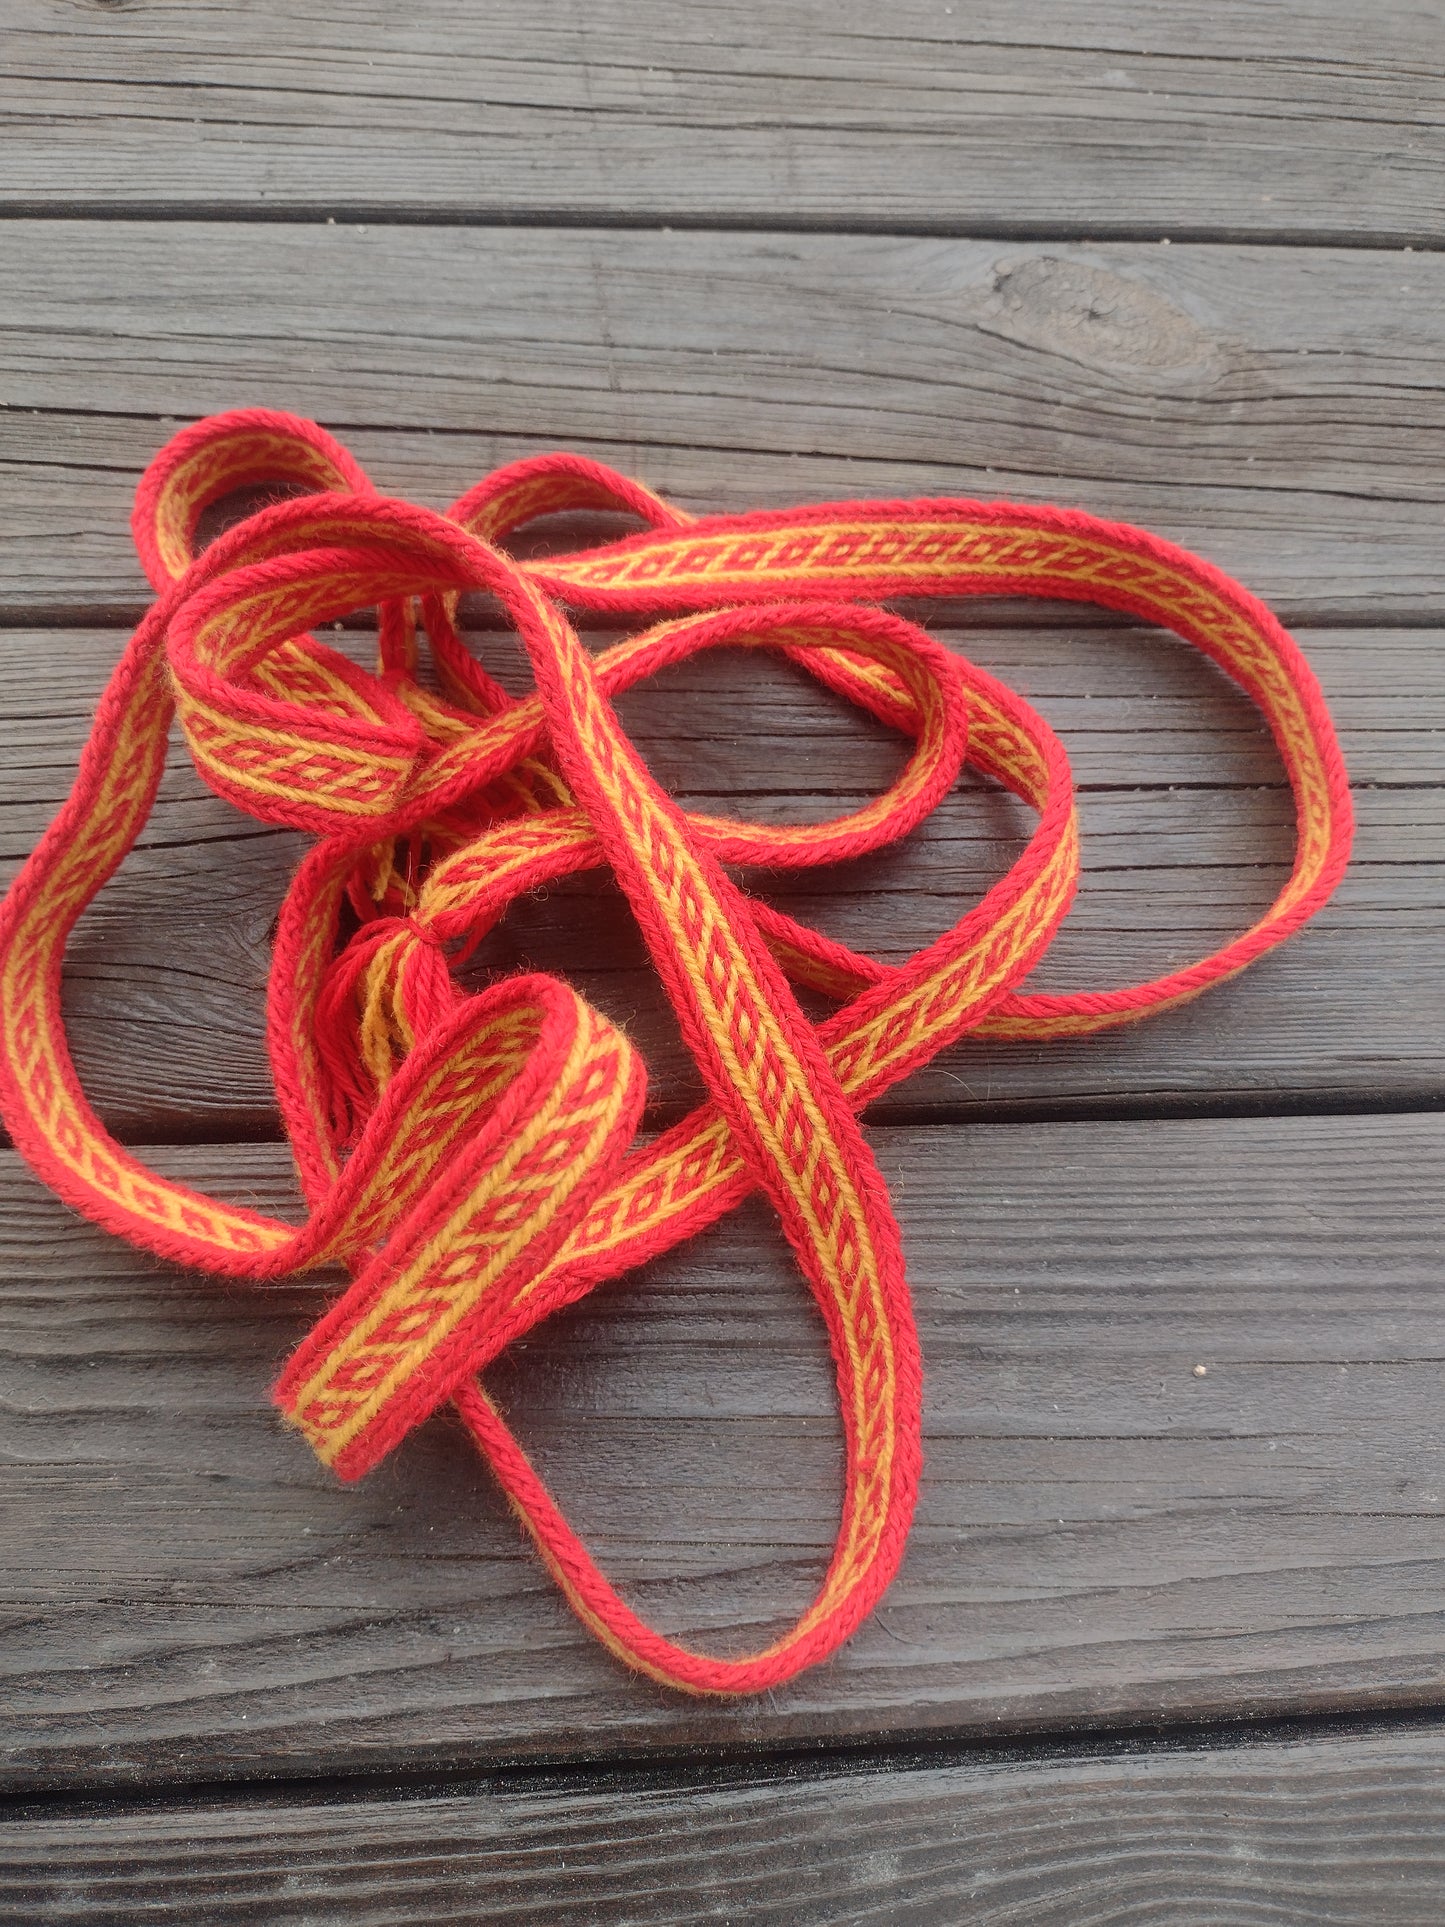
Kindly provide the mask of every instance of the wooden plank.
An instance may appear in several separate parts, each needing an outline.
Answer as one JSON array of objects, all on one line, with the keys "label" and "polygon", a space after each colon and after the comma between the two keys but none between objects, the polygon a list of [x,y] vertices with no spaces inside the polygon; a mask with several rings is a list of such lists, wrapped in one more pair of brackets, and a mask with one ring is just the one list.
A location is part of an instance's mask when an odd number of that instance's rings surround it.
[{"label": "wooden plank", "polygon": [[349,1927],[415,1927],[475,1919],[482,1894],[488,1922],[558,1926],[646,1921],[660,1927],[711,1918],[784,1927],[874,1919],[911,1923],[966,1920],[975,1927],[1078,1927],[1081,1920],[1214,1920],[1436,1927],[1445,1872],[1445,1741],[1436,1726],[1391,1733],[1340,1734],[1212,1748],[1150,1745],[1010,1760],[985,1756],[907,1770],[772,1774],[716,1768],[689,1782],[510,1785],[401,1798],[217,1801],[63,1815],[44,1810],[0,1825],[0,1902],[33,1923],[103,1920],[111,1927],[208,1920],[286,1927],[345,1917]]},{"label": "wooden plank", "polygon": [[[760,1701],[693,1702],[627,1677],[572,1618],[451,1423],[437,1420],[356,1487],[332,1480],[267,1408],[267,1385],[323,1298],[316,1284],[253,1291],[163,1270],[69,1215],[8,1158],[0,1168],[0,1447],[10,1468],[0,1552],[5,1782],[11,1789],[455,1767],[714,1745],[753,1747],[853,1735],[965,1734],[1435,1700],[1445,1648],[1445,1451],[1438,1426],[1442,1236],[1437,1201],[1445,1115],[877,1131],[906,1239],[927,1367],[926,1478],[905,1569],[875,1617],[836,1660]],[[839,1449],[824,1336],[764,1211],[756,1206],[530,1338],[493,1373],[494,1388],[577,1524],[631,1600],[666,1629],[717,1651],[763,1641],[811,1596],[833,1534]],[[164,1152],[167,1168],[267,1207],[291,1196],[279,1147]]]},{"label": "wooden plank", "polygon": [[[1439,883],[1445,824],[1438,746],[1445,721],[1445,660],[1431,631],[1308,631],[1303,639],[1333,701],[1360,796],[1358,859],[1334,906],[1280,953],[1189,1009],[1099,1038],[1045,1047],[963,1043],[877,1103],[875,1118],[944,1119],[1203,1103],[1435,1101],[1445,1090],[1445,1045],[1420,1014],[1445,1002],[1445,908]],[[947,637],[1029,694],[1061,730],[1083,788],[1086,882],[1038,982],[1056,987],[1111,984],[1175,967],[1248,926],[1281,884],[1289,858],[1291,811],[1276,758],[1252,708],[1194,653],[1148,630],[1062,628],[949,632]],[[83,1079],[113,1127],[129,1137],[271,1136],[277,1129],[262,1041],[269,930],[302,840],[266,830],[208,794],[179,748],[143,844],[83,921],[73,942],[66,1002]],[[790,820],[831,816],[884,787],[898,767],[898,742],[776,663],[716,654],[626,696],[620,708],[659,777],[694,806]],[[1027,829],[1026,811],[998,795],[962,788],[917,836],[868,860],[796,877],[752,878],[761,892],[865,951],[900,957],[933,938],[1011,862]],[[628,1026],[647,1057],[657,1115],[691,1101],[697,1082],[627,909],[605,878],[591,875],[519,903],[475,966],[560,970]],[[93,705],[121,642],[115,631],[13,631],[0,638],[0,877],[11,874],[66,794]],[[474,639],[485,660],[521,686],[516,650],[497,634]]]},{"label": "wooden plank", "polygon": [[1146,525],[1207,553],[1298,620],[1436,618],[1445,608],[1437,447],[1445,410],[1445,256],[1284,248],[1080,246],[836,236],[22,220],[8,225],[0,313],[0,611],[106,609],[144,599],[125,528],[137,471],[177,420],[247,402],[315,415],[352,439],[382,486],[443,504],[503,454],[581,444],[701,508],[845,495],[951,493],[1061,500]]},{"label": "wooden plank", "polygon": [[47,0],[11,0],[8,19],[0,172],[8,208],[374,209],[407,216],[562,215],[642,221],[716,221],[1090,234],[1190,232],[1432,240],[1441,228],[1440,44],[1432,10],[1396,1],[1363,11],[1336,0],[1290,0],[1263,9],[1244,0],[1042,0],[1024,16],[1006,0],[955,6],[898,0],[883,14],[860,5],[680,8],[663,0],[597,0],[583,12],[497,0],[481,24],[463,0],[423,0],[405,15],[367,0],[326,33],[280,0],[243,8],[68,11]]}]

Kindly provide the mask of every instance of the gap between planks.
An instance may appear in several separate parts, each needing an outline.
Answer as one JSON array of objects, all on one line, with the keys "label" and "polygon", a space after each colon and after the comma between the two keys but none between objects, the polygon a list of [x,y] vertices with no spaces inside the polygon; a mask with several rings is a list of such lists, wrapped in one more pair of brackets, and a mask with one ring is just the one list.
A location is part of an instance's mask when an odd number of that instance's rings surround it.
[{"label": "gap between planks", "polygon": [[900,1740],[829,1735],[790,1746],[718,1746],[584,1759],[510,1759],[496,1765],[392,1771],[365,1769],[251,1779],[40,1788],[0,1799],[0,1823],[194,1809],[347,1804],[369,1799],[396,1805],[446,1794],[506,1794],[510,1792],[662,1792],[719,1786],[766,1786],[772,1782],[831,1781],[865,1773],[933,1773],[949,1767],[1024,1767],[1068,1764],[1077,1759],[1166,1759],[1208,1748],[1211,1758],[1251,1752],[1267,1746],[1416,1739],[1445,1742],[1445,1693],[1440,1703],[1284,1715],[1090,1725],[1089,1721],[1012,1734],[923,1734]]},{"label": "gap between planks", "polygon": [[38,199],[0,203],[0,222],[81,221],[393,227],[469,230],[493,228],[587,230],[665,235],[678,232],[747,236],[929,239],[1071,246],[1098,243],[1326,249],[1363,253],[1393,252],[1434,253],[1445,251],[1445,241],[1436,229],[1425,227],[1379,228],[1367,234],[1351,229],[1254,228],[1226,223],[1139,222],[1102,217],[1073,222],[918,219],[843,220],[799,217],[780,222],[775,215],[736,209],[703,216],[665,207],[640,216],[621,211],[575,209],[562,204],[532,209],[482,203],[467,209],[361,203],[290,202],[114,203],[77,199],[55,204]]},{"label": "gap between planks", "polygon": [[661,1791],[837,1779],[862,1773],[909,1774],[950,1768],[1067,1765],[1074,1760],[1158,1760],[1208,1749],[1212,1759],[1269,1747],[1313,1742],[1387,1740],[1412,1736],[1445,1742],[1445,1696],[1435,1704],[1190,1721],[1076,1723],[997,1736],[926,1734],[904,1739],[827,1737],[789,1745],[710,1745],[705,1748],[577,1759],[519,1759],[483,1768],[379,1769],[246,1779],[39,1789],[0,1799],[0,1822],[203,1809],[208,1806],[303,1805],[371,1800],[403,1802],[443,1794],[498,1794],[521,1791]]}]

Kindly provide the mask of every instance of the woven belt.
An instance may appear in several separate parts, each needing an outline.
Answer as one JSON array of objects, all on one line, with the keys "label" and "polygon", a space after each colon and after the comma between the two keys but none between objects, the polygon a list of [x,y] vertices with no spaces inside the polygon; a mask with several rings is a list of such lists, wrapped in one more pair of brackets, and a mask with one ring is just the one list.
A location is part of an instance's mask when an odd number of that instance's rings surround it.
[{"label": "woven belt", "polygon": [[[501,468],[442,516],[378,494],[349,453],[315,425],[264,410],[204,420],[173,439],[143,477],[132,525],[157,596],[104,693],[71,796],[12,887],[0,915],[0,1103],[18,1149],[61,1197],[107,1228],[164,1257],[244,1278],[343,1264],[353,1280],[292,1357],[275,1390],[280,1409],[339,1475],[357,1477],[450,1398],[578,1614],[628,1664],[686,1691],[737,1694],[772,1686],[833,1651],[875,1606],[901,1561],[920,1476],[921,1367],[896,1223],[857,1111],[965,1032],[1034,1040],[1093,1031],[1181,1003],[1281,942],[1326,901],[1346,865],[1353,826],[1344,766],[1317,683],[1293,642],[1259,602],[1211,566],[1146,533],[1070,511],[962,501],[856,502],[696,520],[594,461],[559,454]],[[833,1558],[814,1602],[786,1636],[746,1658],[708,1658],[661,1636],[629,1611],[573,1533],[476,1376],[510,1342],[556,1309],[710,1224],[757,1189],[775,1208],[829,1330],[846,1448],[843,1510]],[[1078,876],[1077,826],[1069,765],[1051,730],[1018,696],[877,603],[900,596],[985,593],[1087,599],[1174,630],[1230,674],[1264,712],[1293,788],[1299,833],[1292,873],[1265,916],[1215,954],[1152,982],[1052,997],[1019,989],[1065,916]],[[311,1216],[301,1230],[172,1184],[110,1138],[79,1087],[61,1018],[60,975],[70,928],[132,846],[152,807],[174,715],[206,783],[255,818],[315,834],[279,914],[268,1000],[269,1056]],[[668,664],[717,646],[774,649],[913,742],[904,771],[876,801],[822,825],[767,825],[682,811],[657,784],[621,728],[609,698]],[[916,827],[954,785],[965,757],[1035,809],[1038,826],[1019,861],[952,929],[900,966],[877,962],[740,893],[724,865],[802,868],[876,850]],[[603,865],[623,889],[706,1086],[707,1102],[653,1142],[636,1143],[646,1073],[621,1031],[559,980],[530,973],[463,995],[452,970],[525,890]],[[536,516],[578,508],[626,511],[646,526],[630,539],[543,562],[514,563],[498,545]],[[457,631],[457,598],[476,589],[496,597],[530,657],[536,694],[514,701],[480,667]],[[232,490],[277,482],[308,492],[255,514],[195,555],[200,514]],[[366,673],[306,632],[374,604],[380,612],[378,672]],[[668,617],[591,656],[562,609]],[[798,985],[837,1003],[816,1026],[797,1005]],[[419,678],[419,617],[435,674]]]}]

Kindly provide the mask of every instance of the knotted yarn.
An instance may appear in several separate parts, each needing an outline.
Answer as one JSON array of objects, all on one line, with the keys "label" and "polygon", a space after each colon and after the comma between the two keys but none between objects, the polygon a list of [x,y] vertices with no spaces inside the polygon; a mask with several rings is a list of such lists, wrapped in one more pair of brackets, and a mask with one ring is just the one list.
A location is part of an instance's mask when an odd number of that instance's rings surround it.
[{"label": "knotted yarn", "polygon": [[[18,1150],[63,1200],[157,1256],[246,1280],[339,1266],[352,1278],[286,1364],[274,1393],[283,1416],[341,1478],[358,1478],[450,1400],[582,1621],[629,1666],[691,1693],[744,1694],[776,1685],[833,1652],[874,1609],[901,1562],[920,1479],[922,1372],[897,1223],[858,1115],[868,1102],[967,1033],[1037,1041],[1097,1031],[1179,1005],[1279,944],[1326,902],[1348,862],[1353,820],[1343,763],[1323,696],[1299,650],[1263,604],[1209,564],[1147,533],[1071,510],[958,500],[850,502],[696,519],[596,461],[556,454],[501,467],[442,515],[378,493],[351,454],[317,425],[267,410],[213,416],[177,434],[144,474],[132,521],[156,596],[103,694],[72,793],[0,907],[0,1107]],[[788,1633],[741,1659],[706,1656],[663,1636],[630,1611],[573,1532],[478,1377],[486,1365],[549,1314],[711,1224],[756,1190],[773,1206],[823,1318],[832,1350],[846,1455],[836,1547],[815,1599]],[[1068,911],[1080,867],[1074,787],[1062,745],[1021,697],[883,605],[892,598],[988,593],[1087,600],[1173,630],[1208,656],[1256,702],[1271,729],[1294,796],[1298,836],[1291,874],[1263,917],[1213,954],[1150,982],[1056,996],[1021,988]],[[129,851],[153,807],[173,718],[209,787],[257,820],[314,835],[280,908],[268,990],[267,1049],[309,1216],[301,1229],[166,1180],[109,1135],[85,1097],[68,1051],[59,988],[73,924]],[[911,742],[903,771],[873,802],[822,824],[773,825],[682,810],[655,780],[621,726],[611,699],[667,665],[716,647],[773,650]],[[876,851],[917,828],[954,785],[965,761],[1031,805],[1038,822],[1021,857],[948,931],[900,965],[870,958],[741,892],[727,866],[799,869]],[[654,1140],[639,1139],[646,1069],[622,1029],[558,978],[528,971],[463,991],[454,973],[523,892],[598,866],[616,876],[703,1080],[706,1101]],[[502,545],[534,518],[574,509],[621,511],[644,525],[627,539],[539,561],[514,561]],[[510,698],[462,639],[457,602],[472,590],[495,597],[530,659],[534,693]],[[201,515],[234,491],[276,484],[303,491],[257,512],[196,553]],[[375,607],[378,668],[369,673],[309,632]],[[582,646],[568,611],[643,618],[647,625],[593,654]],[[797,1002],[803,988],[836,1006],[815,1024]]]}]

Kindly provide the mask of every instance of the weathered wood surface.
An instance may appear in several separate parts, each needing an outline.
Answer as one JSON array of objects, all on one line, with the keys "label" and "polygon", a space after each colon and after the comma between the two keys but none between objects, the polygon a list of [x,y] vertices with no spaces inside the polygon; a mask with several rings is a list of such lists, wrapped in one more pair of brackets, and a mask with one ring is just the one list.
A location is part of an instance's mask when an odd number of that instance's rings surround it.
[{"label": "weathered wood surface", "polygon": [[1436,1726],[1403,1731],[1201,1747],[1085,1748],[1072,1757],[962,1762],[809,1778],[713,1770],[685,1783],[499,1786],[395,1799],[217,1802],[0,1820],[0,1905],[39,1927],[103,1921],[110,1927],[209,1922],[295,1927],[345,1919],[349,1927],[435,1927],[442,1922],[536,1923],[538,1927],[745,1922],[751,1927],[810,1927],[873,1920],[917,1925],[966,1921],[973,1927],[1172,1927],[1204,1919],[1247,1927],[1437,1927],[1445,1881],[1445,1740]]},{"label": "weathered wood surface", "polygon": [[[1445,1046],[1436,1017],[1445,1007],[1445,797],[1440,788],[1445,662],[1430,631],[1308,631],[1301,637],[1330,694],[1359,794],[1357,861],[1331,910],[1275,956],[1185,1011],[1071,1045],[960,1044],[878,1101],[874,1117],[949,1118],[1204,1104],[1434,1102],[1445,1096]],[[1086,875],[1078,903],[1037,981],[1052,987],[1114,984],[1178,966],[1249,925],[1280,885],[1290,859],[1292,808],[1275,753],[1253,707],[1185,645],[1145,630],[1065,628],[946,632],[947,638],[1031,696],[1061,731],[1083,789]],[[277,1128],[262,1040],[269,931],[302,839],[268,831],[207,793],[180,748],[141,847],[81,924],[72,943],[67,1005],[82,1076],[114,1128],[131,1137],[272,1135]],[[695,806],[791,820],[832,815],[884,787],[899,764],[899,740],[769,659],[714,655],[623,697],[622,716],[662,781]],[[866,951],[899,958],[933,938],[1009,865],[1028,830],[1028,812],[1000,795],[965,787],[905,844],[866,860],[797,877],[755,878],[769,897]],[[594,875],[520,903],[476,964],[563,970],[627,1025],[647,1056],[656,1115],[672,1115],[699,1087],[627,910],[608,880]],[[64,798],[98,692],[122,642],[117,631],[15,631],[0,654],[0,859],[8,876]],[[519,653],[505,637],[473,638],[489,666],[512,673]]]},{"label": "weathered wood surface", "polygon": [[1439,446],[1445,419],[1445,256],[1278,247],[1085,246],[841,236],[125,222],[5,223],[0,326],[0,612],[134,608],[145,596],[126,532],[130,496],[142,465],[179,421],[242,402],[284,407],[324,420],[352,441],[382,487],[442,506],[502,455],[580,445],[698,506],[722,509],[860,494],[958,494],[1064,500],[1147,526],[1208,554],[1298,621],[1437,619],[1445,609]]},{"label": "weathered wood surface", "polygon": [[[356,1487],[331,1479],[267,1407],[267,1385],[322,1300],[318,1285],[254,1290],[167,1271],[70,1216],[9,1157],[0,1168],[0,1299],[6,1516],[0,1546],[7,1787],[72,1787],[493,1764],[504,1760],[941,1732],[983,1734],[1062,1725],[1434,1701],[1445,1656],[1445,1452],[1438,1429],[1442,1234],[1437,1204],[1445,1116],[877,1130],[904,1231],[927,1365],[926,1477],[905,1567],[880,1610],[836,1659],[762,1700],[696,1703],[625,1676],[569,1613],[458,1432],[438,1419]],[[762,1207],[756,1206],[518,1345],[492,1381],[560,1497],[629,1598],[665,1628],[721,1651],[760,1641],[807,1602],[834,1532],[839,1446],[822,1328]],[[280,1147],[163,1149],[164,1167],[267,1207],[289,1196]]]},{"label": "weathered wood surface", "polygon": [[[1445,1656],[1445,1467],[1439,1425],[1442,1142],[1441,430],[1445,423],[1439,19],[1433,6],[1313,0],[985,0],[978,6],[667,5],[350,7],[324,22],[289,7],[16,0],[6,9],[0,138],[0,866],[10,875],[62,795],[104,670],[145,593],[125,530],[139,469],[180,421],[241,402],[288,406],[337,428],[387,489],[442,505],[499,459],[580,445],[702,510],[876,493],[1059,499],[1153,527],[1229,567],[1302,628],[1343,727],[1362,820],[1357,863],[1329,914],[1275,959],[1182,1014],[1089,1044],[1033,1052],[964,1047],[900,1090],[874,1132],[904,1223],[928,1366],[928,1480],[904,1574],[839,1658],[763,1701],[699,1706],[626,1678],[568,1613],[454,1428],[438,1420],[358,1489],[331,1481],[269,1412],[267,1385],[321,1301],[317,1285],[250,1291],[161,1268],[77,1221],[0,1155],[0,1784],[145,1803],[32,1812],[0,1843],[0,1910],[28,1919],[440,1920],[503,1919],[1439,1920],[1441,1740],[1434,1728],[1234,1750],[1102,1752],[820,1778],[819,1753],[865,1741],[1437,1705]],[[493,1385],[625,1593],[666,1628],[727,1651],[764,1638],[806,1602],[832,1541],[839,1451],[823,1337],[764,1211],[757,1207],[517,1347]],[[1066,737],[1085,793],[1086,889],[1043,981],[1097,982],[1180,963],[1263,908],[1286,861],[1287,796],[1251,713],[1184,651],[1085,611],[935,609],[934,624],[1034,697]],[[259,1034],[268,927],[297,843],[246,827],[178,767],[140,851],[80,930],[67,994],[83,1070],[115,1126],[135,1140],[260,1137],[274,1130]],[[662,778],[688,800],[795,817],[832,812],[886,780],[897,749],[763,666],[717,659],[630,698],[626,718]],[[967,786],[924,834],[872,861],[789,883],[784,900],[863,946],[897,954],[937,931],[1020,847],[1021,812]],[[657,1116],[687,1099],[687,1073],[616,899],[588,879],[518,907],[488,960],[565,969],[630,1025],[652,1061]],[[479,1783],[410,1801],[258,1800],[253,1782],[705,1753],[808,1750],[810,1767]],[[156,1158],[258,1203],[294,1204],[279,1146],[169,1143]],[[252,1788],[183,1802],[181,1785],[222,1779]],[[1187,1119],[1186,1110],[1380,1114]]]},{"label": "weathered wood surface", "polygon": [[886,10],[814,0],[680,7],[665,0],[593,0],[587,7],[425,0],[402,11],[368,0],[325,22],[280,0],[238,8],[9,0],[0,135],[0,205],[11,208],[372,209],[411,219],[548,216],[1020,232],[1237,234],[1432,241],[1443,218],[1439,15],[1427,4],[1346,5],[1344,0],[1043,0],[1025,9],[1007,0],[893,0]]}]

